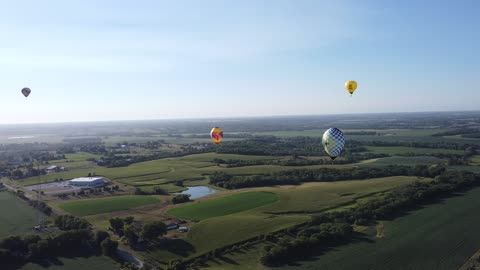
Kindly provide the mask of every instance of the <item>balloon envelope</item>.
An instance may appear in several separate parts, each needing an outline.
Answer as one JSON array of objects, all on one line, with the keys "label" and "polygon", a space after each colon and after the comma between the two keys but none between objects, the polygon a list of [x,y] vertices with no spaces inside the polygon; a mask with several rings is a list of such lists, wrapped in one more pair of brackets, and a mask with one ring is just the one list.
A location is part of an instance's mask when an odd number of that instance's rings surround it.
[{"label": "balloon envelope", "polygon": [[223,139],[224,134],[222,129],[218,127],[215,127],[211,130],[210,135],[211,139],[215,144],[219,144]]},{"label": "balloon envelope", "polygon": [[326,152],[332,159],[332,160],[339,156],[343,149],[344,149],[345,141],[343,133],[338,129],[336,128],[330,128],[323,134],[322,141],[322,145],[323,145]]},{"label": "balloon envelope", "polygon": [[345,82],[345,87],[350,94],[353,94],[357,87],[357,82],[352,80]]},{"label": "balloon envelope", "polygon": [[30,95],[31,91],[29,88],[23,88],[21,91],[22,94],[26,97],[28,97]]}]

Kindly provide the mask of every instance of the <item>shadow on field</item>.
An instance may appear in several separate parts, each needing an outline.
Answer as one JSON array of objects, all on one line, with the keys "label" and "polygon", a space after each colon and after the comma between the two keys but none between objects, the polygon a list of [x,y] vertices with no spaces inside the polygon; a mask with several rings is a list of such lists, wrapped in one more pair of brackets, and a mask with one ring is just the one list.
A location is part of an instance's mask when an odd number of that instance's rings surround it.
[{"label": "shadow on field", "polygon": [[239,263],[232,259],[224,256],[222,255],[218,255],[220,256],[216,257],[224,263],[235,265],[239,265]]},{"label": "shadow on field", "polygon": [[188,242],[182,239],[162,239],[158,241],[157,241],[155,245],[151,248],[155,249],[159,249],[166,250],[182,257],[187,257],[195,252],[195,248]]},{"label": "shadow on field", "polygon": [[358,232],[354,232],[351,239],[347,240],[331,246],[319,249],[312,249],[312,252],[306,253],[301,257],[294,260],[296,261],[284,262],[279,262],[278,266],[286,265],[291,266],[303,266],[300,262],[304,262],[315,261],[321,256],[328,252],[338,250],[341,246],[345,245],[361,243],[370,243],[372,244],[376,242],[368,235],[363,233]]},{"label": "shadow on field", "polygon": [[40,259],[34,260],[27,263],[17,264],[1,264],[1,261],[0,264],[1,268],[0,269],[5,270],[10,270],[19,269],[23,267],[25,265],[29,263],[46,269],[52,266],[64,266],[64,263],[58,258],[68,258],[72,259],[77,258],[87,258],[97,256],[91,252],[87,251],[81,251],[80,254],[64,254],[60,257],[51,257]]},{"label": "shadow on field", "polygon": [[441,205],[446,203],[446,202],[449,198],[460,197],[464,196],[468,190],[464,190],[466,191],[460,191],[437,198],[432,198],[434,199],[429,198],[427,202],[421,202],[421,204],[419,204],[411,208],[403,210],[400,210],[394,213],[395,214],[390,214],[389,217],[382,218],[382,220],[387,220],[392,221],[398,218],[411,214],[411,213],[428,207],[434,205]]}]

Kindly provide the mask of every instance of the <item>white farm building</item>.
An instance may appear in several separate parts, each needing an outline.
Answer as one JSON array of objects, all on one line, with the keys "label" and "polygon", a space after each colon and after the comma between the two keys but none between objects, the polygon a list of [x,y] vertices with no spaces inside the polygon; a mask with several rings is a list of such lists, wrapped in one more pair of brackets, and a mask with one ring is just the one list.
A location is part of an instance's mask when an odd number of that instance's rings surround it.
[{"label": "white farm building", "polygon": [[69,181],[69,185],[78,187],[89,188],[103,187],[106,183],[105,179],[102,177],[83,177],[79,178],[76,178]]}]

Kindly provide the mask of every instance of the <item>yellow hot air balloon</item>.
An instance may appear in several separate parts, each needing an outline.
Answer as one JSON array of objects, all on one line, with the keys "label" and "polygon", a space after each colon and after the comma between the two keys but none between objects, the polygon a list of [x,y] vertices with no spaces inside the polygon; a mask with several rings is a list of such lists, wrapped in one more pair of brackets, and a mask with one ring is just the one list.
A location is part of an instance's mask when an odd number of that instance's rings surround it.
[{"label": "yellow hot air balloon", "polygon": [[210,135],[211,139],[214,143],[218,145],[223,139],[224,134],[222,129],[218,127],[215,127],[211,130]]},{"label": "yellow hot air balloon", "polygon": [[345,87],[350,94],[352,95],[356,89],[357,87],[357,82],[352,80],[345,82]]}]

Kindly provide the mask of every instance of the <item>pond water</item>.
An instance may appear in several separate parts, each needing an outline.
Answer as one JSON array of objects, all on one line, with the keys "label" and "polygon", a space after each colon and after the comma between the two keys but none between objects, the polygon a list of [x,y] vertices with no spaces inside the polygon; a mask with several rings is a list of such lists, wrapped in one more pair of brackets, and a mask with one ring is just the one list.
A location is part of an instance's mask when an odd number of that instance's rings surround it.
[{"label": "pond water", "polygon": [[187,194],[191,195],[190,198],[191,199],[195,199],[207,196],[215,193],[219,191],[217,190],[207,186],[194,186],[192,187],[187,187],[187,190],[181,192],[180,194]]}]

